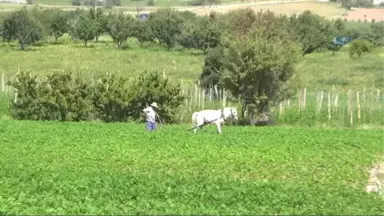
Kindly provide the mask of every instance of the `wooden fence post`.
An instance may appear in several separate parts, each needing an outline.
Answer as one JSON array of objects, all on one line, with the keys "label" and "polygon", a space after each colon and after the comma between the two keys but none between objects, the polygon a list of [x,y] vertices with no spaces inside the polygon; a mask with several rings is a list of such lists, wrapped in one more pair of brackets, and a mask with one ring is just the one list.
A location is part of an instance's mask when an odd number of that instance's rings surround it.
[{"label": "wooden fence post", "polygon": [[303,102],[303,111],[306,107],[306,93],[307,91],[306,90],[308,89],[304,88]]},{"label": "wooden fence post", "polygon": [[359,91],[358,90],[356,93],[357,110],[357,117],[360,122],[361,115],[360,108]]},{"label": "wooden fence post", "polygon": [[331,118],[331,94],[332,93],[328,92],[328,99],[327,97],[328,101],[328,119],[330,122]]}]

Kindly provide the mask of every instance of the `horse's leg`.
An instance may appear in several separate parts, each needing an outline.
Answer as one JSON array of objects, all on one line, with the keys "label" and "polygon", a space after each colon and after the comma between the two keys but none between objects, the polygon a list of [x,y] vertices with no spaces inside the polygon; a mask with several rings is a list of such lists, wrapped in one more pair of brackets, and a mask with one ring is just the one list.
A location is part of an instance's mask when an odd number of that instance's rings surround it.
[{"label": "horse's leg", "polygon": [[[197,129],[200,129],[204,126],[202,126],[204,123],[204,119],[202,118],[197,118],[196,120],[196,126],[195,127],[197,128],[194,129],[194,132],[196,135]],[[196,127],[197,126],[198,126],[200,127]]]},{"label": "horse's leg", "polygon": [[221,134],[221,125],[219,121],[217,122],[216,123],[217,129],[219,134]]}]

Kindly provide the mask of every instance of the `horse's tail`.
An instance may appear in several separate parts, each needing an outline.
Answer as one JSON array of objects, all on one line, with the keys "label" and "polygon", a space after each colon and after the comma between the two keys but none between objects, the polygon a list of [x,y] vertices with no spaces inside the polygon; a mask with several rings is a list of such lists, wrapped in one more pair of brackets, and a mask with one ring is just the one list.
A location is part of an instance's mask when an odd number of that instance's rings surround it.
[{"label": "horse's tail", "polygon": [[192,124],[195,124],[196,122],[197,117],[198,113],[199,112],[194,112],[192,115]]}]

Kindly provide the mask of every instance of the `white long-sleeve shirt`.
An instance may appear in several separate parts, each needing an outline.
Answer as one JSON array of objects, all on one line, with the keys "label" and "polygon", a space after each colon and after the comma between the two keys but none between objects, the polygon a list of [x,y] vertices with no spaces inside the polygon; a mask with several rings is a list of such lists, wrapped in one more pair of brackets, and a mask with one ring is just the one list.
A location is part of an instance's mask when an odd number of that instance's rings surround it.
[{"label": "white long-sleeve shirt", "polygon": [[148,107],[142,110],[145,112],[146,116],[146,121],[151,122],[155,122],[156,114],[156,113],[152,107]]}]

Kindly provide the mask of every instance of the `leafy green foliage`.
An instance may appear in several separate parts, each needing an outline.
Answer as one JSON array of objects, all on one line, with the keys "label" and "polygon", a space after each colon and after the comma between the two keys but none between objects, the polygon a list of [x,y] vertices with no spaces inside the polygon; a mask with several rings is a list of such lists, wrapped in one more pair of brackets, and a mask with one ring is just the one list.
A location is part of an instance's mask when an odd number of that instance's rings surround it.
[{"label": "leafy green foliage", "polygon": [[252,38],[241,38],[231,43],[226,54],[226,71],[223,78],[226,86],[235,98],[240,98],[244,111],[246,106],[252,109],[250,111],[252,114],[254,109],[259,113],[268,113],[270,105],[283,99],[287,96],[287,87],[286,83],[292,76],[294,72],[294,65],[298,60],[297,56],[298,52],[297,47],[294,43],[285,43],[277,39],[273,40],[260,37]]},{"label": "leafy green foliage", "polygon": [[135,21],[131,16],[127,16],[122,13],[121,13],[117,15],[109,15],[112,16],[108,19],[107,30],[109,34],[117,45],[118,49],[122,48],[123,43],[130,37],[134,35],[134,21]]},{"label": "leafy green foliage", "polygon": [[42,31],[43,29],[41,25],[26,9],[21,9],[23,10],[16,11],[12,13],[4,19],[3,30],[3,36],[8,40],[14,39],[18,41],[22,50],[24,50],[28,44],[34,43],[42,38]]},{"label": "leafy green foliage", "polygon": [[373,2],[368,0],[341,0],[341,6],[348,10],[349,10],[353,7],[359,7],[366,8],[371,7],[373,6]]},{"label": "leafy green foliage", "polygon": [[66,33],[68,33],[70,26],[69,26],[67,14],[61,11],[56,11],[56,12],[53,17],[52,21],[50,25],[51,34],[54,36],[55,40],[56,43],[58,39],[58,38],[62,36]]},{"label": "leafy green foliage", "polygon": [[204,63],[203,70],[200,76],[200,82],[203,87],[207,88],[211,88],[216,85],[220,87],[222,87],[221,83],[220,83],[222,75],[223,72],[225,68],[224,55],[224,48],[221,46],[219,46],[215,48],[211,50],[210,50],[205,58]]},{"label": "leafy green foliage", "polygon": [[12,116],[17,119],[38,120],[49,120],[72,121],[79,121],[88,119],[93,108],[89,106],[90,102],[88,97],[89,93],[89,86],[80,79],[76,79],[74,80],[70,74],[55,74],[48,76],[46,80],[39,82],[36,77],[22,73],[17,76],[17,80],[9,84],[18,90],[17,100],[12,102],[11,107]]},{"label": "leafy green foliage", "polygon": [[371,27],[372,33],[372,41],[373,45],[378,46],[383,46],[384,44],[384,27],[383,22],[378,22],[380,23],[372,23],[370,27]]},{"label": "leafy green foliage", "polygon": [[332,40],[331,27],[330,23],[326,21],[318,15],[314,14],[309,11],[305,11],[295,18],[295,16],[291,17],[291,27],[294,31],[294,36],[296,39],[296,41],[302,44],[302,55],[305,55],[311,53],[316,50],[324,47]]},{"label": "leafy green foliage", "polygon": [[137,20],[136,19],[134,27],[134,31],[133,35],[140,43],[141,48],[145,42],[151,42],[155,40],[154,36],[148,23],[149,22]]},{"label": "leafy green foliage", "polygon": [[196,18],[194,21],[186,23],[184,30],[180,38],[180,44],[187,48],[194,48],[201,49],[206,55],[209,49],[217,47],[221,42],[221,33],[222,31],[218,25],[214,20],[206,16],[201,18]]},{"label": "leafy green foliage", "polygon": [[369,41],[363,40],[355,40],[350,44],[349,53],[349,54],[351,58],[356,57],[360,57],[362,54],[370,52],[372,50],[373,46]]},{"label": "leafy green foliage", "polygon": [[161,116],[163,123],[175,123],[179,120],[177,115],[180,107],[184,100],[184,98],[181,94],[181,88],[180,84],[174,84],[160,74],[161,73],[154,72],[145,72],[147,73],[140,74],[134,83],[131,91],[135,93],[131,109],[134,111],[132,115],[135,119],[139,119],[142,114],[141,112],[142,108],[147,106],[155,100],[160,106],[157,113]]},{"label": "leafy green foliage", "polygon": [[94,88],[94,92],[92,98],[92,103],[98,116],[97,117],[106,122],[111,122],[118,121],[122,122],[124,121],[128,121],[130,116],[132,115],[132,111],[131,107],[133,96],[128,80],[121,77],[117,77],[114,75],[108,75],[101,79],[101,82],[97,83]]},{"label": "leafy green foliage", "polygon": [[252,9],[251,8],[247,8],[245,9],[241,9],[230,11],[226,17],[227,20],[226,25],[228,27],[230,34],[234,36],[234,37],[247,35],[251,30],[253,26],[256,21],[256,15]]},{"label": "leafy green foliage", "polygon": [[95,117],[106,122],[122,122],[132,120],[142,120],[142,109],[150,103],[154,101],[162,105],[159,112],[162,116],[164,122],[172,123],[178,121],[178,110],[184,99],[181,95],[181,89],[179,85],[172,84],[168,79],[161,76],[156,72],[140,74],[136,79],[130,80],[126,78],[111,75],[107,75],[95,84],[87,82],[80,77],[75,77],[70,74],[54,74],[47,77],[38,77],[23,73],[19,74],[16,81],[9,83],[18,91],[17,100],[12,102],[11,107],[12,116],[17,119],[38,120],[83,121]]},{"label": "leafy green foliage", "polygon": [[363,170],[371,168],[372,162],[376,162],[376,155],[381,155],[383,135],[382,130],[340,130],[304,128],[258,128],[256,133],[254,127],[227,127],[221,137],[211,133],[215,128],[207,128],[208,132],[194,136],[186,132],[187,126],[166,125],[155,133],[147,133],[142,124],[57,123],[53,122],[0,121],[0,180],[0,211],[6,214],[21,215],[53,214],[58,215],[70,214],[141,215],[153,214],[182,215],[190,214],[205,215],[251,215],[256,213],[262,215],[383,215],[384,209],[381,196],[364,192],[364,188],[369,174]]},{"label": "leafy green foliage", "polygon": [[81,15],[76,21],[74,28],[72,32],[73,35],[72,36],[80,40],[84,41],[84,45],[87,46],[87,42],[94,39],[96,36],[98,28],[97,23],[96,21],[92,19],[87,16],[83,15]]},{"label": "leafy green foliage", "polygon": [[96,10],[93,8],[91,8],[88,15],[90,16],[88,17],[96,22],[96,31],[95,38],[97,43],[99,37],[105,32],[107,31],[108,17],[104,15],[103,9],[101,8],[97,8]]},{"label": "leafy green foliage", "polygon": [[163,45],[169,50],[173,48],[177,42],[178,38],[182,31],[182,27],[184,19],[180,15],[177,11],[169,8],[164,9],[159,9],[155,12],[151,13],[148,19],[149,24],[154,35],[159,41]]},{"label": "leafy green foliage", "polygon": [[[347,31],[345,25],[345,23],[339,18],[337,19],[336,19],[329,34],[334,37],[339,36],[351,36],[352,38],[352,32]],[[330,37],[328,42],[327,42],[325,47],[332,52],[333,55],[343,47],[341,45],[337,45],[332,42],[333,38]]]}]

